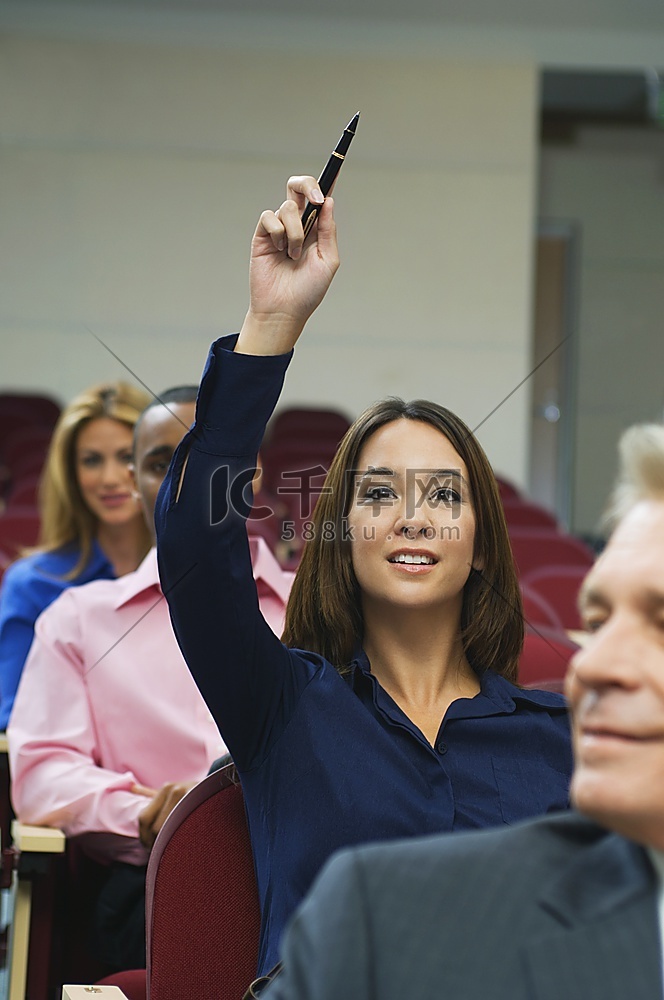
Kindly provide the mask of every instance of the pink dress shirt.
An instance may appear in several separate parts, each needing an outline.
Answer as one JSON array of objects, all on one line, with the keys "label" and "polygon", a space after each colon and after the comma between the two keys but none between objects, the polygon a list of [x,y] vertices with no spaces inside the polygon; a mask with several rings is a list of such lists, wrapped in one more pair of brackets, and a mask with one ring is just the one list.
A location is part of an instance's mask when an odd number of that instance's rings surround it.
[{"label": "pink dress shirt", "polygon": [[[20,682],[8,730],[13,805],[20,820],[27,823],[58,826],[70,837],[93,833],[96,856],[142,864],[148,856],[138,841],[138,816],[150,799],[130,791],[136,783],[156,790],[167,782],[194,782],[204,777],[212,761],[226,751],[221,736],[188,670],[173,634],[167,603],[159,586],[156,552],[153,548],[136,571],[113,581],[98,581],[65,591],[37,620],[34,640]],[[254,576],[258,584],[262,614],[280,636],[293,574],[283,572],[262,538],[250,539]]]}]

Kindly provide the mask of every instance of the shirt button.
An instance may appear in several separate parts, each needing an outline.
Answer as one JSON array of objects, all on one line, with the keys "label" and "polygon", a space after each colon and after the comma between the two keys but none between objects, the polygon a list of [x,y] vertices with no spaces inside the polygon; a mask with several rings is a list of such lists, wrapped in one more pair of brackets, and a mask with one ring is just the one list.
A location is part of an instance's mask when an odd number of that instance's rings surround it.
[{"label": "shirt button", "polygon": [[443,755],[446,753],[448,748],[446,743],[442,741],[437,744],[437,749],[440,754]]}]

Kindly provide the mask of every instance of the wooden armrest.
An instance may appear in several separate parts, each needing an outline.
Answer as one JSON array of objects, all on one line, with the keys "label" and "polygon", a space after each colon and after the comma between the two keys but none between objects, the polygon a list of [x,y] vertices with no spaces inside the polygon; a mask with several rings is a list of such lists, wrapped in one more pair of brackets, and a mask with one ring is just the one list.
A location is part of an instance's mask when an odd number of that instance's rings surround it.
[{"label": "wooden armrest", "polygon": [[61,854],[65,852],[66,838],[62,830],[56,828],[32,826],[13,820],[12,825],[12,837],[14,845],[23,853],[46,853]]},{"label": "wooden armrest", "polygon": [[118,987],[109,985],[99,986],[64,985],[62,991],[62,1000],[126,1000],[126,996]]},{"label": "wooden armrest", "polygon": [[[37,905],[36,912],[43,917],[43,899],[47,908],[51,908],[50,895],[53,887],[55,866],[62,864],[61,859],[65,852],[66,838],[63,831],[54,828],[30,826],[13,820],[11,830],[13,843],[19,854],[18,867],[15,874],[16,880],[13,916],[9,938],[9,1000],[25,1000],[28,980],[28,958],[33,911],[33,889],[38,886],[38,897],[42,902]],[[42,968],[37,961],[32,967],[38,976],[40,989],[35,988],[35,996],[47,995],[44,991],[50,957],[40,954],[39,961],[45,962]],[[85,993],[81,995],[89,998],[93,994]],[[114,1000],[123,1000],[120,996]]]}]

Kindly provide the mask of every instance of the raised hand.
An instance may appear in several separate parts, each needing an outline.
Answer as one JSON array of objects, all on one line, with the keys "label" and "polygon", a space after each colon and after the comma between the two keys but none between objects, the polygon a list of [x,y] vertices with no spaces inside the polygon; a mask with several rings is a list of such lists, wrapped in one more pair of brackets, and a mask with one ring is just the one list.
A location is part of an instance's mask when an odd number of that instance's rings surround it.
[{"label": "raised hand", "polygon": [[[261,216],[252,241],[250,269],[250,307],[235,350],[249,354],[279,354],[288,352],[297,340],[306,322],[322,300],[339,265],[332,198],[324,199],[315,178],[307,176],[289,178],[286,200],[276,212],[266,211]],[[321,205],[318,220],[305,242],[300,218],[307,200]]]}]

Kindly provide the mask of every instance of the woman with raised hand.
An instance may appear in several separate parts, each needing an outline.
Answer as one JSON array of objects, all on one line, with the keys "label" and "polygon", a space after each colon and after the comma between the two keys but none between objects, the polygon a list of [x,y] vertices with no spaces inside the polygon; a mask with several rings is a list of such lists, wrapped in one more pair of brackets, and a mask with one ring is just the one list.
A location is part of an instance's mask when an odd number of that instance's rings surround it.
[{"label": "woman with raised hand", "polygon": [[65,588],[99,579],[111,579],[136,569],[150,548],[150,537],[134,490],[131,472],[133,427],[151,398],[144,392],[122,381],[93,386],[79,394],[63,410],[54,429],[41,481],[39,498],[41,521],[39,544],[33,552],[11,565],[4,574],[0,597],[0,729],[6,729],[23,667],[31,646],[36,618]]},{"label": "woman with raised hand", "polygon": [[[355,421],[340,445],[312,519],[313,525],[291,594],[282,644],[259,615],[244,522],[249,507],[245,493],[266,424],[276,404],[294,345],[339,267],[332,199],[324,199],[313,177],[294,177],[279,211],[262,213],[252,244],[249,310],[239,335],[220,339],[212,346],[200,393],[196,424],[176,453],[160,496],[157,523],[162,582],[180,645],[237,766],[243,785],[262,909],[259,971],[273,966],[283,926],[325,860],[336,849],[350,844],[508,823],[567,805],[571,757],[565,704],[558,694],[521,690],[515,683],[523,633],[519,591],[497,488],[488,460],[474,436],[458,417],[433,402],[390,399],[374,404]],[[317,226],[304,244],[300,217],[306,200],[321,205]]]}]

